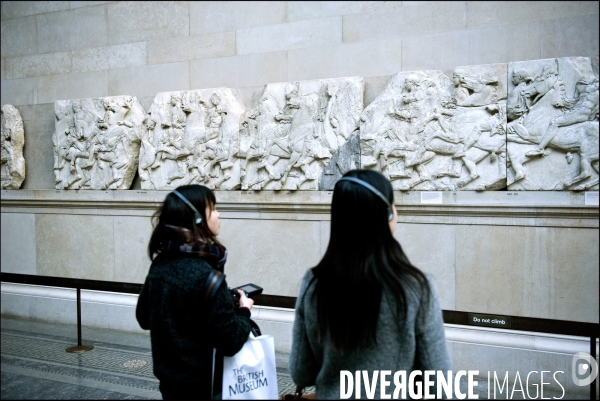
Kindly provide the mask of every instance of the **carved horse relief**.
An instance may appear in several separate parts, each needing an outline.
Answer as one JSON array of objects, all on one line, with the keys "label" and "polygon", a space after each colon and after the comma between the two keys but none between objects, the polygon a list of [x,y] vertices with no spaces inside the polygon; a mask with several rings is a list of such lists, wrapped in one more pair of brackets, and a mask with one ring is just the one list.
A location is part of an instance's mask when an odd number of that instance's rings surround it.
[{"label": "carved horse relief", "polygon": [[19,112],[14,106],[7,104],[2,106],[1,113],[1,164],[0,168],[2,189],[19,189],[25,178],[25,160],[23,156],[24,140],[25,140],[24,133],[23,121]]},{"label": "carved horse relief", "polygon": [[127,96],[117,96],[104,98],[55,101],[56,124],[53,138],[55,161],[54,169],[57,189],[127,189],[131,186],[138,163],[140,143],[140,129],[146,114],[135,97]]},{"label": "carved horse relief", "polygon": [[[598,185],[598,79],[592,75],[591,68],[581,70],[580,60],[567,58],[518,63],[512,66],[511,72],[515,77],[513,88],[527,97],[527,110],[522,116],[508,123],[508,157],[510,161],[509,178],[509,189],[550,190],[560,190],[564,189],[581,190],[593,188]],[[522,71],[527,69],[530,73],[528,79],[524,79]]]},{"label": "carved horse relief", "polygon": [[[268,84],[262,96],[255,116],[246,120],[245,132],[255,132],[256,137],[249,148],[240,156],[245,159],[242,163],[242,189],[303,190],[316,190],[321,188],[320,180],[332,157],[343,148],[344,152],[348,151],[344,145],[350,136],[356,129],[362,107],[363,82],[359,78],[340,78],[328,80],[298,82],[287,84]],[[337,174],[338,168],[328,170],[330,174]],[[252,121],[256,121],[256,129],[247,129],[253,125]]]},{"label": "carved horse relief", "polygon": [[506,67],[501,65],[484,65],[477,68],[463,67],[454,74],[456,88],[452,89],[452,81],[440,71],[423,71],[400,73],[391,78],[386,88],[365,110],[361,119],[361,155],[363,168],[371,168],[379,170],[391,180],[394,188],[400,190],[481,190],[502,188],[505,184],[505,121],[505,104],[498,99],[505,94],[505,86],[499,76]]},{"label": "carved horse relief", "polygon": [[[153,144],[143,144],[140,158],[145,161],[140,164],[140,175],[143,189],[171,189],[181,185],[192,184],[201,184],[213,189],[239,189],[239,167],[236,163],[235,155],[238,145],[239,128],[243,114],[243,108],[228,88],[185,91],[181,92],[165,92],[157,94],[147,119],[149,131],[153,133]],[[147,165],[152,158],[152,163]]]}]

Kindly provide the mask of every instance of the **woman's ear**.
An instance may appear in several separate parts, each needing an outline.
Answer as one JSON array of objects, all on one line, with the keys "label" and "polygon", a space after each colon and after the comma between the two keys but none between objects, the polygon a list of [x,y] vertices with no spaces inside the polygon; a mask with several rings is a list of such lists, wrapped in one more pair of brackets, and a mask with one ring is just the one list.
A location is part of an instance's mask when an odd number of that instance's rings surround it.
[{"label": "woman's ear", "polygon": [[393,218],[389,221],[389,225],[391,233],[394,234],[397,225],[397,221],[398,217],[396,208],[394,204],[392,204]]}]

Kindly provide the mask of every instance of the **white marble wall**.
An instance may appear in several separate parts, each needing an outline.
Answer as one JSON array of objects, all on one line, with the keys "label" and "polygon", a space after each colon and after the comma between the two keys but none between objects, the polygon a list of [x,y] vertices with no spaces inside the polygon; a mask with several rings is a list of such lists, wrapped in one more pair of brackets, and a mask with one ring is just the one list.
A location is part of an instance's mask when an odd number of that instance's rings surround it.
[{"label": "white marble wall", "polygon": [[[394,194],[400,219],[395,235],[414,264],[434,277],[443,309],[594,322],[598,321],[598,208],[585,205],[584,196],[576,193],[533,191],[510,197],[505,191],[460,192],[440,205],[421,204],[418,192],[403,193],[399,191]],[[147,246],[152,229],[150,217],[169,191],[4,191],[2,195],[2,270],[10,272],[116,281],[143,282],[149,265]],[[229,251],[227,267],[228,282],[233,286],[254,282],[262,286],[268,294],[296,297],[303,272],[317,263],[325,252],[329,239],[331,192],[321,191],[216,191],[222,221],[220,239]]]}]

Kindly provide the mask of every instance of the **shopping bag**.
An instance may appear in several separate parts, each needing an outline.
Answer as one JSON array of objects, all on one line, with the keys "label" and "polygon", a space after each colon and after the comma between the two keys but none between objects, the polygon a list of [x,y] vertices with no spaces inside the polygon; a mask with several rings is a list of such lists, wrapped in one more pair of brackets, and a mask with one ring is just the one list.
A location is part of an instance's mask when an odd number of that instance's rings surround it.
[{"label": "shopping bag", "polygon": [[231,357],[223,357],[222,400],[252,399],[278,399],[278,389],[274,345],[274,338],[270,335],[263,335],[256,337],[251,332],[249,337],[239,352]]}]

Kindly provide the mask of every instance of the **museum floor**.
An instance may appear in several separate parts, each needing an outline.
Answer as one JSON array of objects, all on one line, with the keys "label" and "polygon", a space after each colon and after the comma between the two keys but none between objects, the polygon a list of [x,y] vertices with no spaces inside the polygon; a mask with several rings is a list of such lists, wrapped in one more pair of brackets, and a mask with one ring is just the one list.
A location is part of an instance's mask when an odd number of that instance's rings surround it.
[{"label": "museum floor", "polygon": [[[78,344],[76,325],[48,323],[16,318],[1,317],[1,399],[161,399],[157,381],[152,372],[151,356],[149,336],[141,334],[89,327],[82,327],[83,344],[94,344],[94,349],[82,354],[66,353],[65,348]],[[287,364],[288,354],[277,353],[278,386],[280,394],[292,392],[295,387],[288,373]],[[487,399],[487,385],[480,381],[475,393],[482,399]],[[553,394],[544,392],[544,395],[560,397],[561,393]],[[519,395],[518,391],[513,399],[517,399]],[[566,398],[573,398],[572,394]]]},{"label": "museum floor", "polygon": [[[157,381],[152,372],[150,342],[149,335],[88,327],[82,327],[83,344],[94,344],[94,349],[83,354],[67,353],[64,349],[77,344],[77,330],[75,325],[47,323],[15,318],[1,317],[1,399],[161,399]],[[278,387],[280,393],[291,393],[295,387],[287,371],[288,355],[277,353]]]}]

